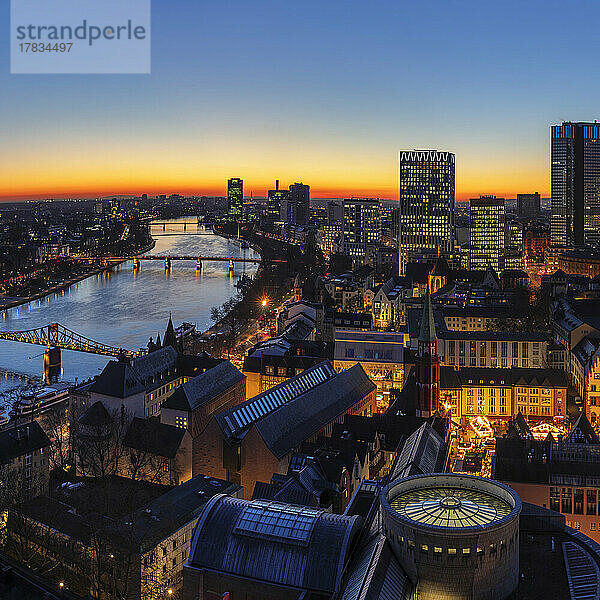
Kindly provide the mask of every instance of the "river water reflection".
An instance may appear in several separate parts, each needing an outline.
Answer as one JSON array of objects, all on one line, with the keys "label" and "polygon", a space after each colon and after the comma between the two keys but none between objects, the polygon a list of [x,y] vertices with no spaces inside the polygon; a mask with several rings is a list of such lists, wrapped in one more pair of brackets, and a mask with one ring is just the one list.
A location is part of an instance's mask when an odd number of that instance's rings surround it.
[{"label": "river water reflection", "polygon": [[[146,345],[150,336],[163,335],[170,313],[176,326],[183,321],[195,323],[199,331],[211,325],[210,310],[236,293],[235,283],[243,272],[253,274],[257,268],[255,264],[236,265],[234,276],[230,277],[227,262],[204,262],[202,272],[197,274],[195,261],[173,261],[171,271],[166,273],[163,261],[141,261],[141,271],[135,271],[130,261],[115,267],[112,271],[88,278],[61,292],[2,312],[0,329],[13,331],[30,329],[57,322],[74,331],[99,342],[130,349],[137,349]],[[187,226],[186,234],[178,235],[155,236],[157,244],[150,254],[225,256],[256,258],[260,256],[251,249],[242,249],[238,240],[231,241],[202,230],[193,219]],[[15,386],[15,380],[6,375],[6,371],[43,376],[43,347],[0,340],[0,389]],[[82,380],[97,374],[107,362],[108,357],[62,350],[62,379],[68,381]],[[170,223],[166,227],[152,226],[152,233],[182,233],[183,226]]]}]

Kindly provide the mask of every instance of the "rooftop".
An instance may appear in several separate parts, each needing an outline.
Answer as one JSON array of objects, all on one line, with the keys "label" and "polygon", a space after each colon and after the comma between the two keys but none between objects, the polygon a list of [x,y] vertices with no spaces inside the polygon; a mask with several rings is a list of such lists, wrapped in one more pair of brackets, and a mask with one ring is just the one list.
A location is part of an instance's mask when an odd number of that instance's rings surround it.
[{"label": "rooftop", "polygon": [[0,432],[0,464],[4,464],[11,461],[15,458],[49,446],[52,443],[36,420],[31,422],[11,429],[6,429]]},{"label": "rooftop", "polygon": [[554,369],[519,368],[520,367],[502,368],[462,367],[457,370],[450,366],[442,366],[440,371],[441,387],[446,389],[451,388],[457,388],[470,385],[501,386],[527,386],[553,388],[567,388],[568,384],[566,376],[562,370]]},{"label": "rooftop", "polygon": [[488,493],[478,490],[468,490],[458,487],[431,487],[423,489],[409,491],[394,498],[390,503],[393,509],[398,513],[415,522],[442,528],[461,528],[471,526],[482,526],[491,524],[507,516],[512,511],[509,503]]},{"label": "rooftop", "polygon": [[446,462],[447,448],[442,438],[429,422],[426,422],[409,436],[404,442],[392,470],[392,477],[396,478],[443,471]]},{"label": "rooftop", "polygon": [[192,568],[208,569],[252,580],[258,580],[300,589],[331,594],[340,588],[342,577],[340,566],[344,564],[361,522],[360,518],[332,514],[325,511],[275,502],[247,501],[219,495],[208,503],[199,520],[194,536],[188,564]]},{"label": "rooftop", "polygon": [[184,429],[170,425],[165,424],[153,419],[143,419],[135,417],[132,421],[123,440],[123,446],[143,452],[160,456],[167,458],[174,458],[186,433]]},{"label": "rooftop", "polygon": [[427,528],[438,529],[479,529],[506,521],[518,517],[521,510],[521,499],[510,487],[491,480],[460,474],[430,473],[392,480],[381,493],[382,509],[393,511],[403,519]]},{"label": "rooftop", "polygon": [[241,489],[239,485],[205,476],[199,475],[174,488],[118,477],[112,477],[103,481],[86,479],[71,486],[60,488],[52,497],[42,496],[24,503],[21,510],[30,517],[84,543],[89,542],[91,535],[99,531],[112,543],[130,545],[132,540],[140,544],[140,552],[144,552],[158,541],[168,536],[200,513],[205,504],[216,494],[232,494]]},{"label": "rooftop", "polygon": [[246,377],[229,361],[224,361],[194,377],[178,387],[175,391],[162,405],[162,409],[171,409],[185,411],[193,411],[212,400]]},{"label": "rooftop", "polygon": [[155,383],[168,377],[167,373],[173,373],[177,365],[178,353],[169,345],[144,356],[131,360],[126,359],[109,361],[101,373],[90,387],[90,391],[107,396],[125,398],[144,391]]},{"label": "rooftop", "polygon": [[344,413],[357,402],[373,391],[375,387],[359,363],[337,375],[330,363],[326,361],[302,373],[239,405],[221,413],[215,417],[226,437],[230,438],[243,437],[250,427],[255,426],[266,444],[275,456],[281,457]]}]

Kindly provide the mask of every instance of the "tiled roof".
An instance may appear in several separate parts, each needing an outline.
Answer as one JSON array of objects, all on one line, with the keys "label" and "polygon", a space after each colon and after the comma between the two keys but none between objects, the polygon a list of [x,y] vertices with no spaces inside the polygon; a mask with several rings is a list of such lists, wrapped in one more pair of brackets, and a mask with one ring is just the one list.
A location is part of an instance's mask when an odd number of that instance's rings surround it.
[{"label": "tiled roof", "polygon": [[555,369],[520,368],[519,367],[503,368],[463,367],[456,369],[450,366],[442,366],[440,374],[441,378],[441,387],[447,389],[458,388],[469,385],[522,386],[535,387],[566,388],[568,384],[565,373],[561,370]]},{"label": "tiled roof", "polygon": [[31,422],[14,428],[4,430],[0,432],[0,464],[5,464],[17,457],[24,455],[51,445],[50,440],[36,420]]},{"label": "tiled roof", "polygon": [[110,361],[96,379],[90,388],[91,392],[113,397],[124,398],[142,392],[157,381],[164,377],[164,372],[173,371],[177,366],[178,354],[171,346],[167,346],[143,356],[130,361],[126,360]]},{"label": "tiled roof", "polygon": [[195,410],[224,392],[246,377],[229,361],[224,361],[191,379],[177,388],[173,394],[163,403],[162,408],[186,411],[191,411]]},{"label": "tiled roof", "polygon": [[148,419],[134,418],[131,423],[124,438],[123,443],[124,447],[168,458],[174,458],[180,446],[186,431],[181,428],[159,422],[153,419]]}]

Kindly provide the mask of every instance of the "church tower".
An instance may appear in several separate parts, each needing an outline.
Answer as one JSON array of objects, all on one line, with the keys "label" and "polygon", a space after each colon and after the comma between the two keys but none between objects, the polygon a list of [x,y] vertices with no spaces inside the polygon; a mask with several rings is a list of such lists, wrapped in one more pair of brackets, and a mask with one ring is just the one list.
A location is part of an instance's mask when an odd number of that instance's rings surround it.
[{"label": "church tower", "polygon": [[168,323],[163,339],[163,347],[172,346],[178,353],[180,350],[175,333],[173,324],[171,314],[170,315]]},{"label": "church tower", "polygon": [[440,400],[440,359],[437,349],[437,337],[429,288],[426,293],[418,341],[417,374],[417,401],[416,416],[428,417],[439,410]]}]

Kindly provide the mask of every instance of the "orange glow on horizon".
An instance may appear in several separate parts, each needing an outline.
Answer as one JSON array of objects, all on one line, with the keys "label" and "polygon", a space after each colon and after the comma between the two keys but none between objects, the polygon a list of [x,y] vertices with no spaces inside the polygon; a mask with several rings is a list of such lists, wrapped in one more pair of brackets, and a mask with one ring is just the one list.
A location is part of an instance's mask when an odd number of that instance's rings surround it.
[{"label": "orange glow on horizon", "polygon": [[[153,139],[123,140],[109,144],[105,138],[90,146],[87,142],[67,136],[60,152],[44,141],[34,148],[19,148],[3,157],[0,151],[0,200],[48,198],[89,198],[115,195],[166,194],[177,193],[187,196],[225,196],[227,178],[242,177],[246,196],[266,197],[267,190],[273,189],[277,178],[283,188],[296,181],[310,184],[312,198],[373,197],[396,200],[398,196],[398,155],[396,151],[323,144],[306,149],[297,147],[283,151],[280,146],[269,141],[253,145],[251,151],[245,140],[232,146],[219,139],[198,146],[187,140],[170,139],[157,145]],[[456,170],[457,200],[461,201],[484,194],[514,198],[516,193],[538,191],[547,198],[549,189],[549,170],[545,153],[515,157],[513,152],[498,152],[492,155],[481,155],[470,147],[457,154]]]},{"label": "orange glow on horizon", "polygon": [[[393,156],[344,156],[342,160],[335,160],[325,151],[315,152],[315,156],[300,155],[296,161],[293,157],[280,158],[272,154],[244,158],[243,152],[208,157],[201,155],[176,156],[161,153],[137,155],[133,151],[115,150],[113,156],[102,154],[90,157],[80,148],[74,147],[65,153],[38,157],[10,156],[4,163],[0,161],[0,201],[54,198],[90,198],[114,195],[150,195],[178,193],[187,196],[225,196],[227,178],[240,176],[244,181],[245,196],[265,197],[278,178],[282,189],[295,182],[309,183],[313,198],[370,197],[396,200],[398,196],[398,166]],[[469,155],[459,162],[456,169],[457,201],[463,201],[484,194],[493,194],[499,197],[514,198],[516,194],[537,191],[544,197],[549,197],[549,173],[545,160],[525,162],[515,165],[511,159],[499,158],[492,165]]]},{"label": "orange glow on horizon", "polygon": [[[150,196],[177,194],[185,196],[213,196],[222,197],[226,196],[226,184],[222,185],[195,186],[185,185],[177,186],[171,182],[162,186],[155,183],[150,185],[113,185],[105,187],[87,186],[74,186],[22,187],[17,194],[14,190],[0,189],[0,202],[50,199],[88,199],[112,196],[141,196],[144,192]],[[311,198],[340,198],[363,197],[379,198],[387,200],[398,200],[398,190],[393,187],[359,187],[315,186],[305,179],[304,183],[311,184]],[[456,202],[462,202],[484,195],[491,194],[513,200],[518,193],[540,192],[543,198],[550,197],[550,190],[534,184],[521,185],[511,190],[495,189],[487,183],[472,191],[458,188],[456,194]],[[244,196],[250,198],[250,192],[257,198],[266,198],[268,189],[273,189],[274,184],[264,184],[251,187],[244,181]]]}]

